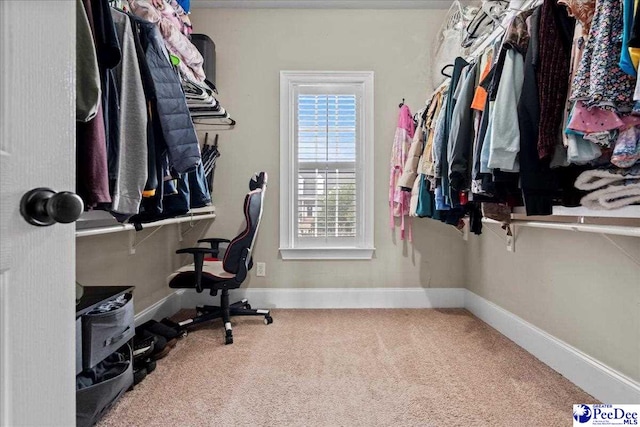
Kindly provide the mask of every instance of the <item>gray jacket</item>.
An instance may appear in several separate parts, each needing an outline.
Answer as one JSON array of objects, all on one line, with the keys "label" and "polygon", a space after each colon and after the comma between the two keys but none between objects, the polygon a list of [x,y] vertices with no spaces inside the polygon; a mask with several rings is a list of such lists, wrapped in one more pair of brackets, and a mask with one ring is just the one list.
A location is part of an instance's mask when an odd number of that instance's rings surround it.
[{"label": "gray jacket", "polygon": [[121,214],[134,214],[138,213],[144,187],[147,180],[147,111],[146,102],[131,23],[127,15],[112,8],[111,13],[116,29],[122,52],[122,60],[115,70],[115,79],[120,105],[119,115],[120,119],[119,138],[119,144],[116,181],[113,189],[112,204],[111,210]]}]

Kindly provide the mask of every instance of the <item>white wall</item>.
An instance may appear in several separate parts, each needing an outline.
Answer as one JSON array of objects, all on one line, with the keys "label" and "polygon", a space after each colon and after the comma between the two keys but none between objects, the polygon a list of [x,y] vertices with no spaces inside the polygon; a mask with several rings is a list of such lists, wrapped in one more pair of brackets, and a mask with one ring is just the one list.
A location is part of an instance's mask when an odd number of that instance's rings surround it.
[{"label": "white wall", "polygon": [[[215,42],[217,52],[216,81],[221,101],[238,123],[232,131],[219,131],[222,157],[218,160],[214,186],[214,196],[218,217],[211,228],[211,235],[233,236],[239,225],[242,199],[251,173],[266,169],[270,178],[254,260],[267,262],[267,276],[263,278],[251,277],[248,287],[458,287],[464,286],[464,245],[454,229],[425,219],[414,223],[415,249],[393,236],[389,226],[388,198],[389,162],[399,104],[403,97],[414,110],[420,109],[431,89],[428,83],[430,68],[429,57],[431,41],[446,12],[436,10],[267,10],[196,9],[191,13],[196,32],[208,34]],[[279,74],[280,70],[354,70],[375,72],[375,259],[368,261],[284,261],[279,258]]]},{"label": "white wall", "polygon": [[[608,236],[635,259],[631,259],[605,238],[596,234],[526,228],[517,228],[516,253],[507,252],[500,226],[485,224],[485,230],[481,237],[470,236],[468,250],[467,287],[473,292],[491,301],[633,379],[640,382],[640,238]],[[488,231],[488,227],[492,228],[498,235]]]}]

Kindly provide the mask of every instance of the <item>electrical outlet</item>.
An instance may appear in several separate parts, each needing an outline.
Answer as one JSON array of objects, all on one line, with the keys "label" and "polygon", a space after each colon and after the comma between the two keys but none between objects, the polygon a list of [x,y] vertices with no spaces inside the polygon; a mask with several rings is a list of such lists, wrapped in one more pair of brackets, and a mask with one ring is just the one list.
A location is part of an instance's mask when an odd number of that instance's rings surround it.
[{"label": "electrical outlet", "polygon": [[257,262],[256,266],[257,266],[256,276],[261,277],[267,276],[266,275],[266,263],[262,262]]}]

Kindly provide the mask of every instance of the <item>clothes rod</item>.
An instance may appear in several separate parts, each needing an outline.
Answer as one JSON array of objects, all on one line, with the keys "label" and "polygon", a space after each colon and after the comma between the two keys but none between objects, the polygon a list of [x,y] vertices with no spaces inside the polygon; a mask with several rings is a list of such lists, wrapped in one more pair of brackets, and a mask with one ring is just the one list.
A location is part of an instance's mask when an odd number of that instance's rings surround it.
[{"label": "clothes rod", "polygon": [[[540,228],[581,232],[617,235],[635,237],[640,237],[640,227],[623,226],[588,224],[550,222],[518,220],[511,220],[510,224],[519,227],[523,227]],[[483,217],[482,222],[502,225],[502,222]]]},{"label": "clothes rod", "polygon": [[[182,217],[173,218],[142,224],[143,230],[149,228],[158,227],[166,225],[182,223],[209,219],[213,219],[217,216],[214,212],[209,214],[181,216]],[[91,228],[76,230],[75,235],[77,237],[85,237],[119,232],[129,230],[135,230],[135,227],[131,224],[120,224],[111,226]]]}]

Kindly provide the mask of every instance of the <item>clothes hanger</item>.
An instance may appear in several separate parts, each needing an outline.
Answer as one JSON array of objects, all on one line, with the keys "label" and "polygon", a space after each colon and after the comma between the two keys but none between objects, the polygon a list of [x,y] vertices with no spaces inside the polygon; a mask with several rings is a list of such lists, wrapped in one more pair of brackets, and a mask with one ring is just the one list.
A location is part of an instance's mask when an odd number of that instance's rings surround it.
[{"label": "clothes hanger", "polygon": [[399,104],[399,108],[400,108],[404,105],[405,101],[405,98],[402,98],[402,102]]},{"label": "clothes hanger", "polygon": [[449,65],[445,65],[440,71],[443,76],[450,78],[453,77],[449,74],[445,73],[445,70],[450,67],[454,67],[454,65],[452,64],[447,64]]},{"label": "clothes hanger", "polygon": [[415,113],[414,112],[413,119],[412,117],[415,126],[418,126],[419,122],[419,118],[422,114],[422,110]]}]

